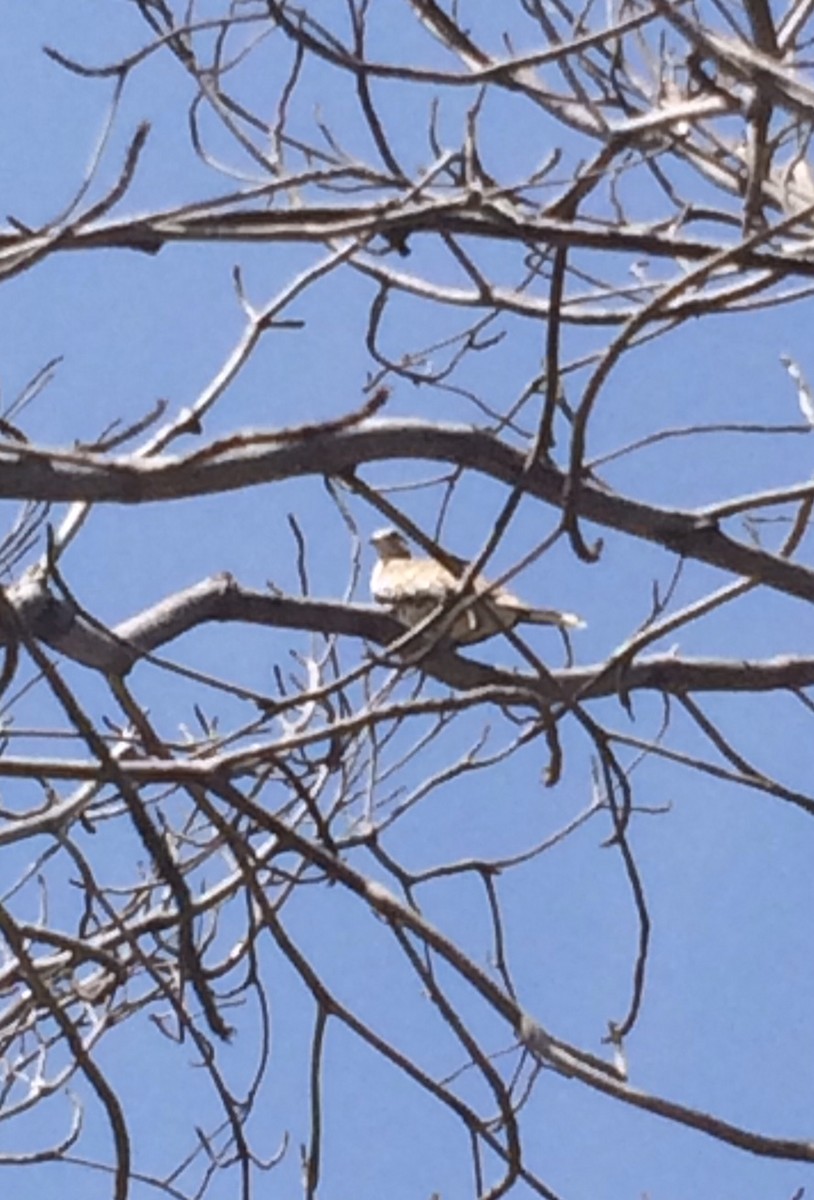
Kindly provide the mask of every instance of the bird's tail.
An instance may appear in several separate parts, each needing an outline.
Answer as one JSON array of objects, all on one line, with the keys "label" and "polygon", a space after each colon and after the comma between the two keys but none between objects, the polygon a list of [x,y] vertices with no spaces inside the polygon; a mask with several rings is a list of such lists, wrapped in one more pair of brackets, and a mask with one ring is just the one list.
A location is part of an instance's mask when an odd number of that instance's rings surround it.
[{"label": "bird's tail", "polygon": [[549,609],[530,609],[523,613],[521,620],[530,623],[556,626],[562,629],[577,629],[585,627],[586,622],[573,613]]}]

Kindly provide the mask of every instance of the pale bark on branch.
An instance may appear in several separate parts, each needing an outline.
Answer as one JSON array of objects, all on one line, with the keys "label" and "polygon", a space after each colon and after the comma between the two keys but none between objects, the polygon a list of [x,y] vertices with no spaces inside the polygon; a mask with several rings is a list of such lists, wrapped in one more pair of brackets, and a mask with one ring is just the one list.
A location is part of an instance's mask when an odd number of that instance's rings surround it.
[{"label": "pale bark on branch", "polygon": [[[208,579],[169,597],[107,630],[36,580],[26,582],[10,594],[31,635],[75,661],[113,675],[125,675],[144,657],[173,642],[184,634],[207,623],[238,623],[360,638],[386,648],[405,633],[399,622],[376,606],[264,593],[241,586],[227,574]],[[437,644],[417,663],[425,674],[457,690],[505,688],[519,705],[593,699],[642,690],[681,695],[691,692],[762,692],[800,689],[814,685],[814,657],[790,655],[761,660],[680,657],[673,652],[646,656],[609,670],[606,662],[552,670],[544,677],[470,658],[445,644]],[[498,638],[491,643],[493,647],[507,644]]]},{"label": "pale bark on branch", "polygon": [[[420,460],[449,463],[477,472],[512,487],[522,476],[526,493],[557,508],[565,507],[569,475],[551,463],[538,463],[527,470],[526,455],[487,431],[456,425],[410,420],[372,419],[352,428],[299,436],[289,431],[246,431],[185,456],[117,457],[35,450],[9,442],[0,445],[0,497],[46,501],[107,502],[133,504],[219,493],[309,475],[342,476],[374,462]],[[671,552],[762,583],[772,589],[814,602],[814,570],[728,536],[706,510],[664,508],[625,497],[585,478],[570,503],[581,519],[660,545]],[[772,505],[807,500],[814,492],[814,484],[809,482],[771,494]],[[760,493],[736,503],[738,513],[766,504]]]}]

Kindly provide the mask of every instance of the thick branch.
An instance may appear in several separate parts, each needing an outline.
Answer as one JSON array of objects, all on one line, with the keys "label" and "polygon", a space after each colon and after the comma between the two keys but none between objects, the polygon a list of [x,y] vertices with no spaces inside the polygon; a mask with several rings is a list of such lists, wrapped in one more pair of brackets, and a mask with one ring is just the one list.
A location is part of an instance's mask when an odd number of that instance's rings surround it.
[{"label": "thick branch", "polygon": [[[489,433],[468,427],[418,421],[373,419],[352,428],[295,437],[285,431],[237,435],[185,457],[119,458],[29,450],[14,443],[0,444],[0,497],[32,500],[136,503],[217,493],[307,475],[340,476],[376,461],[415,459],[453,463],[513,486],[524,473],[526,493],[562,509],[565,500],[567,475],[551,464],[539,463],[527,470],[523,453]],[[705,513],[657,507],[626,498],[585,478],[573,500],[578,517],[660,545],[676,554],[706,563],[802,599],[814,601],[814,570],[729,537]],[[814,484],[777,494],[776,501],[804,498]]]},{"label": "thick branch", "polygon": [[[558,220],[534,215],[512,204],[484,202],[477,208],[469,195],[432,200],[406,208],[393,203],[342,208],[314,206],[285,210],[225,213],[190,216],[157,213],[116,223],[100,224],[77,230],[53,247],[54,251],[117,247],[153,253],[172,243],[246,242],[287,242],[324,244],[328,239],[379,235],[402,246],[409,236],[424,233],[465,236],[530,245],[577,248],[701,262],[721,252],[726,243],[676,237],[636,225],[610,224],[604,228],[587,222]],[[739,249],[733,245],[730,262],[744,269],[775,273],[780,277],[814,277],[814,262],[810,258],[769,250]],[[0,231],[0,252],[24,250],[31,240],[27,235]]]},{"label": "thick branch", "polygon": [[[76,661],[112,674],[125,674],[146,654],[152,653],[196,627],[209,622],[235,622],[363,638],[384,647],[396,640],[405,630],[395,619],[373,606],[274,595],[243,588],[225,573],[171,596],[109,631],[76,612],[71,603],[30,582],[9,593],[32,635]],[[602,663],[553,671],[545,678],[465,657],[450,647],[439,645],[421,661],[421,669],[432,678],[459,690],[491,688],[513,689],[519,702],[553,702],[569,698],[593,699],[623,691],[652,690],[677,694],[692,692],[759,692],[814,687],[814,657],[785,656],[763,661],[679,658],[672,654],[648,656],[609,674]],[[491,646],[502,646],[499,638]]]}]

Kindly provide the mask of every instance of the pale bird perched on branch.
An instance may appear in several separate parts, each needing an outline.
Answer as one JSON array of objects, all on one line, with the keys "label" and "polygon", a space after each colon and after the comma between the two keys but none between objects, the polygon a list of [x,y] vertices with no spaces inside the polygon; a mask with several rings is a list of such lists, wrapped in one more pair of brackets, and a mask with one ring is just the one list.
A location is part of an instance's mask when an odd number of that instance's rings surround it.
[{"label": "pale bird perched on branch", "polygon": [[[433,558],[413,556],[403,536],[393,528],[379,530],[370,539],[379,556],[371,574],[371,591],[375,601],[388,608],[395,617],[408,627],[418,625],[441,605],[460,596],[459,582],[466,569],[466,563],[456,559],[451,560],[461,569],[458,575]],[[471,584],[475,598],[454,618],[451,628],[440,624],[446,638],[459,644],[469,644],[484,640],[521,623],[553,625],[564,630],[584,627],[584,622],[572,613],[531,607],[503,587],[494,587],[479,575]]]}]

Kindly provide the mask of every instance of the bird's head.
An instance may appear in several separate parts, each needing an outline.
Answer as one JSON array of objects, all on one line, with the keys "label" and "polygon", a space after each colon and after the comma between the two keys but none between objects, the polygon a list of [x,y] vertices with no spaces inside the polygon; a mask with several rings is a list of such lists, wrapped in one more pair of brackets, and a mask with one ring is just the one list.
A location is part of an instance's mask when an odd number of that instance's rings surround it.
[{"label": "bird's head", "polygon": [[410,558],[411,554],[406,541],[402,534],[393,527],[380,529],[371,536],[370,541],[382,561],[388,561],[394,559]]}]

